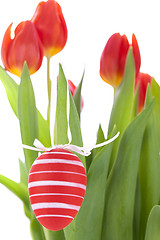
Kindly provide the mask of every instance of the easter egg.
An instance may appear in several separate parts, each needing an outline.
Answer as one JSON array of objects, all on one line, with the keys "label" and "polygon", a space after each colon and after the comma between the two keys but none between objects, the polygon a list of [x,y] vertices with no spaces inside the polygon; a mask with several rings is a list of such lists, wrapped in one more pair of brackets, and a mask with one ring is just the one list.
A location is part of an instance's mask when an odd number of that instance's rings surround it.
[{"label": "easter egg", "polygon": [[86,187],[86,173],[83,165],[79,158],[74,154],[68,151],[63,149],[58,148],[50,151],[45,152],[38,157],[34,162],[30,170],[28,182],[29,196],[32,208],[37,219],[44,227],[53,231],[61,230],[69,224],[74,219],[80,208],[84,198]]}]

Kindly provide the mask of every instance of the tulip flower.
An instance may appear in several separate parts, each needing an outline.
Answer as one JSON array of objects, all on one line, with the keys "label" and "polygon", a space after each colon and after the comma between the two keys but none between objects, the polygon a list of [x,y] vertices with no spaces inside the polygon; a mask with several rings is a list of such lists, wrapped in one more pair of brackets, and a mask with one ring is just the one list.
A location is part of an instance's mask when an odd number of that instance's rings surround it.
[{"label": "tulip flower", "polygon": [[4,36],[1,49],[1,53],[2,61],[5,67],[5,69],[18,76],[22,76],[21,75],[23,68],[24,63],[26,60],[30,73],[31,74],[35,73],[40,67],[42,63],[43,57],[43,51],[39,37],[33,24],[31,21],[25,21],[27,22],[22,22],[16,27],[15,31],[15,35],[13,39],[11,37],[11,30],[12,24],[10,24],[5,33]]},{"label": "tulip flower", "polygon": [[[68,86],[70,90],[72,97],[74,97],[75,93],[77,88],[71,80],[68,80]],[[84,105],[84,101],[82,97],[81,98],[81,112],[82,110]],[[57,90],[58,88],[58,76],[57,78]]]},{"label": "tulip flower", "polygon": [[148,84],[151,84],[152,78],[149,74],[141,73],[139,73],[135,81],[135,90],[138,86],[139,88],[138,104],[137,110],[139,114],[140,113],[144,107],[146,94]]},{"label": "tulip flower", "polygon": [[[70,79],[69,81],[68,79],[68,85],[72,96],[74,97],[75,91],[76,93],[76,88],[77,88]],[[82,97],[81,98],[81,112],[82,110],[84,105],[84,101]]]},{"label": "tulip flower", "polygon": [[49,58],[61,51],[64,47],[66,43],[67,39],[67,29],[60,5],[55,1],[53,0],[49,0],[46,2],[40,2],[36,9],[36,10],[32,18],[32,22],[33,22],[36,28],[42,43],[44,51],[44,55],[48,58]]},{"label": "tulip flower", "polygon": [[121,83],[124,72],[127,55],[130,45],[131,47],[132,45],[135,64],[135,68],[136,76],[136,78],[139,72],[141,61],[140,53],[138,45],[136,38],[134,34],[132,36],[132,44],[129,44],[129,42],[125,34],[121,36],[119,33],[114,33],[109,39],[102,53],[100,63],[100,75],[103,80],[115,88],[117,88],[120,84]]}]

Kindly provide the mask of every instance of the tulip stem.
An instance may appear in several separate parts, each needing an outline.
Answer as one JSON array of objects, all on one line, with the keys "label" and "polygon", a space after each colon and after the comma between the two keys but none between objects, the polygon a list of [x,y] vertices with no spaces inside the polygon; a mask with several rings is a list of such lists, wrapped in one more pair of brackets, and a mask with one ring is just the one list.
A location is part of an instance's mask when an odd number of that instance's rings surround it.
[{"label": "tulip stem", "polygon": [[50,124],[50,109],[51,105],[50,107],[51,103],[51,86],[50,71],[50,58],[47,58],[47,83],[48,97],[48,104],[47,115],[47,119],[49,126]]}]

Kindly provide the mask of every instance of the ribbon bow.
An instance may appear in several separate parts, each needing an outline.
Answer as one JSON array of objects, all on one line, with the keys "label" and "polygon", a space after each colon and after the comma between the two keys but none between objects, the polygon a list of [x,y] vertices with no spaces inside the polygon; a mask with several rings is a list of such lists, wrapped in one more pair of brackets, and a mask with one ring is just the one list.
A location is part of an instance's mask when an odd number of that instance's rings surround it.
[{"label": "ribbon bow", "polygon": [[71,151],[73,151],[81,155],[85,156],[89,156],[91,154],[91,150],[97,148],[104,146],[112,142],[119,136],[120,132],[118,132],[114,137],[106,141],[99,144],[94,145],[90,147],[82,147],[70,144],[70,143],[62,145],[55,145],[50,148],[46,148],[39,140],[35,139],[34,143],[32,144],[36,147],[32,147],[27,145],[22,144],[22,146],[23,148],[35,151],[43,152],[44,151],[49,151],[53,149],[59,148],[64,149]]}]

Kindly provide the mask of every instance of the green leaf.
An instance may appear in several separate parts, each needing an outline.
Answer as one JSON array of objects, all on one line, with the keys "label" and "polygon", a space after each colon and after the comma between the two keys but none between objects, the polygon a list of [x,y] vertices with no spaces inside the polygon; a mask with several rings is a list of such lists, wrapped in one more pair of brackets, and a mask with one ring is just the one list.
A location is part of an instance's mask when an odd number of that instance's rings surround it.
[{"label": "green leaf", "polygon": [[157,82],[153,79],[152,80],[151,85],[151,89],[152,97],[156,98],[155,99],[155,103],[153,115],[154,115],[154,121],[155,127],[157,130],[157,134],[158,142],[157,142],[160,149],[160,130],[159,126],[160,122],[160,87]]},{"label": "green leaf", "polygon": [[128,52],[128,53],[126,62],[124,75],[122,81],[122,82],[119,87],[115,90],[114,100],[109,123],[108,131],[108,135],[110,134],[115,124],[117,128],[117,129],[120,133],[120,134],[119,138],[115,141],[113,149],[112,156],[110,164],[110,169],[111,169],[115,161],[119,143],[123,132],[132,119],[133,115],[134,97],[134,90],[135,70],[133,54],[131,46]]},{"label": "green leaf", "polygon": [[44,227],[45,237],[46,235],[46,240],[65,240],[64,231],[63,230],[57,231],[52,231],[45,228]]},{"label": "green leaf", "polygon": [[135,240],[139,239],[140,222],[140,218],[141,204],[141,196],[139,182],[139,175],[137,179],[136,191],[135,196],[134,211],[133,227],[133,239]]},{"label": "green leaf", "polygon": [[[2,83],[4,86],[9,102],[12,109],[16,116],[17,116],[17,101],[18,89],[18,85],[7,73],[1,66],[0,69],[0,79]],[[42,116],[38,110],[37,111],[38,119],[38,123],[39,139],[42,144],[47,147],[50,147],[51,145],[50,132],[49,127],[47,122]]]},{"label": "green leaf", "polygon": [[[72,139],[71,144],[73,144],[77,146],[83,146],[83,143],[81,134],[80,121],[76,107],[70,91],[69,92],[70,107],[69,118],[69,123],[71,135]],[[75,218],[64,230],[65,235],[68,240],[68,236],[74,232],[75,226],[77,224],[76,219],[78,218]],[[82,162],[85,168],[86,168],[86,166],[85,157],[81,155],[76,153],[76,154]]]},{"label": "green leaf", "polygon": [[42,225],[41,225],[35,217],[34,216],[30,223],[30,230],[32,238],[32,240],[46,240],[43,229]]},{"label": "green leaf", "polygon": [[113,143],[112,142],[111,144],[104,146],[97,154],[93,160],[88,172],[87,177],[87,185],[85,197],[80,210],[77,216],[75,228],[67,239],[86,240],[90,239],[94,240],[98,240],[101,239],[102,224],[105,200],[106,182],[107,177],[110,158],[113,145]]},{"label": "green leaf", "polygon": [[41,143],[46,147],[51,147],[51,143],[50,130],[47,120],[46,121],[37,109],[38,125],[38,138]]},{"label": "green leaf", "polygon": [[98,144],[104,142],[106,140],[104,134],[103,130],[102,129],[101,125],[100,123],[97,133],[97,139],[96,144]]},{"label": "green leaf", "polygon": [[[59,65],[59,69],[58,86],[57,99],[56,114],[54,132],[54,144],[65,144],[69,142],[68,135],[68,129],[67,110],[67,82],[61,65]],[[65,240],[63,230],[59,231],[51,232],[50,231],[48,232],[49,236],[48,240],[53,239]]]},{"label": "green leaf", "polygon": [[10,77],[2,67],[0,67],[0,79],[4,87],[10,104],[12,109],[15,114],[16,116],[17,114],[17,96],[18,86],[16,82]]},{"label": "green leaf", "polygon": [[123,132],[132,119],[132,111],[134,99],[134,89],[135,71],[134,60],[132,51],[131,47],[128,52],[125,69],[124,75],[122,81],[122,82],[115,92],[114,101],[110,118],[108,133],[109,135],[112,130],[115,124],[116,126],[118,131]]},{"label": "green leaf", "polygon": [[25,185],[21,183],[17,183],[14,181],[2,175],[0,175],[0,183],[2,184],[8,189],[12,192],[21,200],[22,200],[25,205],[29,207],[30,206],[28,193],[28,189]]},{"label": "green leaf", "polygon": [[[140,232],[140,238],[144,238],[144,237],[148,216],[153,206],[158,204],[159,203],[160,195],[160,190],[159,186],[160,178],[160,162],[159,149],[158,138],[159,126],[157,129],[156,122],[156,117],[158,113],[156,109],[155,110],[156,105],[154,104],[153,112],[148,122],[145,130],[144,137],[142,145],[139,172],[140,185],[141,199]],[[150,101],[151,101],[152,97],[150,86],[148,86],[146,97],[145,106],[147,106]],[[156,96],[154,99],[156,100]]]},{"label": "green leaf", "polygon": [[26,164],[19,159],[19,163],[20,175],[20,183],[22,183],[28,187],[28,172],[26,166]]},{"label": "green leaf", "polygon": [[[94,158],[97,153],[98,152],[102,149],[101,148],[97,148],[92,150],[90,155],[86,157],[86,169],[88,173],[88,171],[90,166]],[[103,131],[101,126],[100,124],[97,132],[97,137],[96,144],[98,144],[103,142],[107,139],[105,139]]]},{"label": "green leaf", "polygon": [[68,137],[68,129],[67,110],[67,82],[61,65],[59,65],[59,69],[58,86],[57,98],[56,115],[55,121],[54,136],[54,143],[57,144],[65,144],[69,142]]},{"label": "green leaf", "polygon": [[82,86],[84,75],[84,74],[83,72],[82,78],[79,84],[76,89],[75,93],[73,97],[77,111],[79,118],[80,120],[81,106],[81,92]]},{"label": "green leaf", "polygon": [[0,175],[0,183],[1,183],[17,196],[17,197],[23,201],[25,215],[30,219],[32,218],[33,212],[31,208],[30,201],[29,202],[28,187],[28,172],[25,166],[25,163],[24,163],[19,160],[20,168],[20,183],[17,183],[2,175]]},{"label": "green leaf", "polygon": [[[69,118],[69,125],[72,139],[71,144],[73,144],[77,146],[83,146],[82,136],[81,133],[80,122],[77,110],[74,102],[70,91],[69,92],[70,107]],[[84,166],[85,167],[86,167],[85,158],[84,156],[77,154],[77,155],[80,159],[82,162]]]},{"label": "green leaf", "polygon": [[[24,64],[24,66],[21,78],[21,82],[18,89],[18,115],[20,126],[21,133],[22,143],[27,145],[32,146],[35,139],[38,138],[38,123],[36,106],[34,93],[31,81],[29,71],[26,64]],[[30,168],[35,159],[38,157],[38,152],[25,149],[24,148],[25,160],[27,169],[30,170]]]},{"label": "green leaf", "polygon": [[139,161],[143,136],[146,125],[151,114],[153,109],[153,101],[150,105],[145,108],[143,112],[136,117],[128,126],[125,131],[121,139],[117,155],[117,158],[114,167],[113,167],[107,182],[106,199],[106,203],[104,213],[103,223],[102,240],[107,240],[105,239],[114,240],[125,239],[129,240],[133,240],[133,222],[134,208],[135,194],[137,181]]},{"label": "green leaf", "polygon": [[138,113],[138,107],[139,93],[139,82],[138,84],[134,95],[133,107],[132,116],[132,120]]},{"label": "green leaf", "polygon": [[[96,144],[102,143],[102,142],[106,141],[103,130],[102,129],[101,125],[100,124],[97,132],[97,137]],[[95,148],[97,149],[93,149],[93,155],[95,156],[97,152],[101,150],[101,148]]]},{"label": "green leaf", "polygon": [[160,206],[154,206],[151,211],[148,219],[146,231],[145,238],[145,240],[159,240],[160,238]]}]

